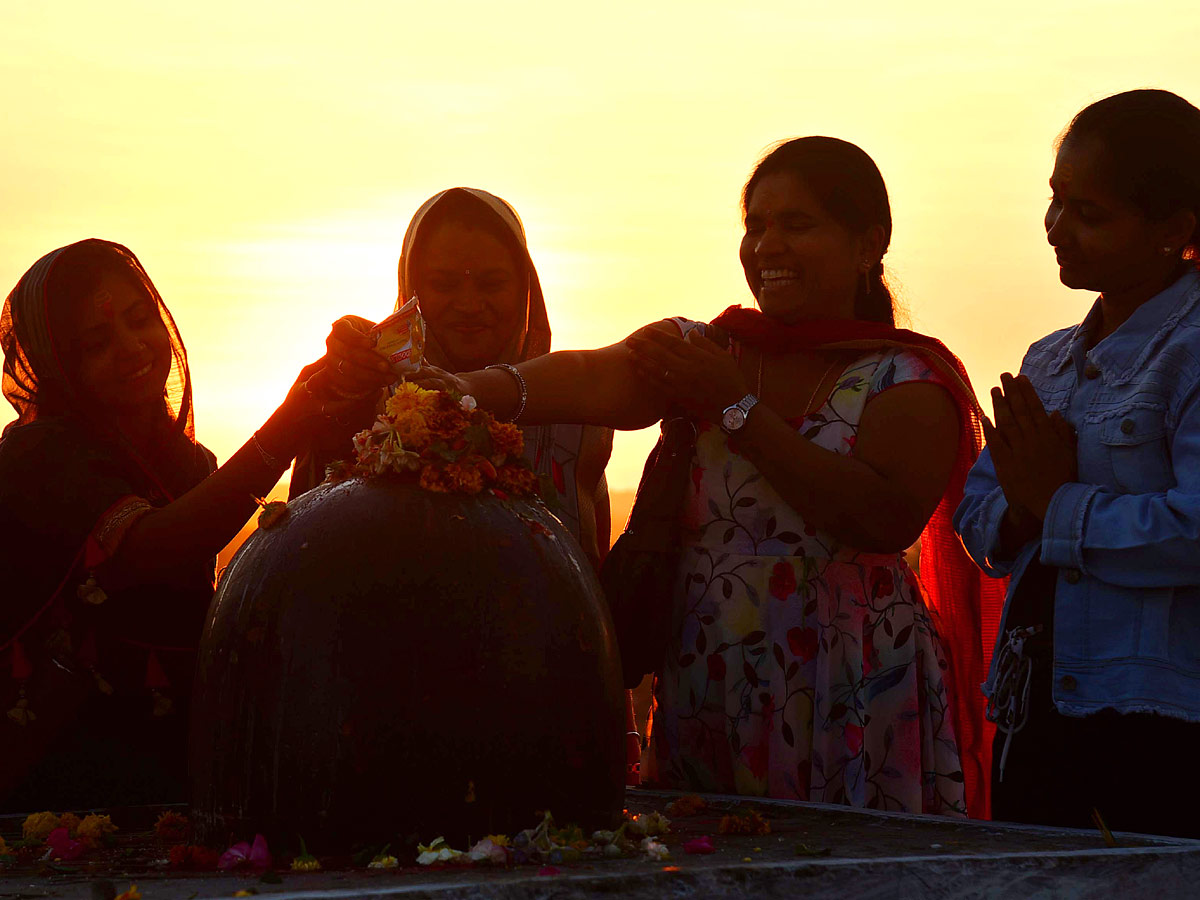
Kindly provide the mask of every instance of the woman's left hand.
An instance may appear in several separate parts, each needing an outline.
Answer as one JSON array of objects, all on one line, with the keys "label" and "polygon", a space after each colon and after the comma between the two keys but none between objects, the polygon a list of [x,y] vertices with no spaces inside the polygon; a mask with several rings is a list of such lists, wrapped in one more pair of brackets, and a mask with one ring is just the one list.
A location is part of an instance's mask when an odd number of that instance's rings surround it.
[{"label": "woman's left hand", "polygon": [[1077,479],[1077,462],[1074,433],[1058,413],[1049,415],[1028,378],[1004,373],[1001,377],[1001,386],[992,389],[995,424],[983,418],[984,433],[1001,486],[1011,506],[1026,510],[1040,521],[1044,520],[1051,499],[1060,487]]},{"label": "woman's left hand", "polygon": [[636,370],[670,402],[681,405],[689,412],[719,423],[724,409],[740,401],[750,390],[734,356],[695,330],[684,339],[649,326],[626,340]]}]

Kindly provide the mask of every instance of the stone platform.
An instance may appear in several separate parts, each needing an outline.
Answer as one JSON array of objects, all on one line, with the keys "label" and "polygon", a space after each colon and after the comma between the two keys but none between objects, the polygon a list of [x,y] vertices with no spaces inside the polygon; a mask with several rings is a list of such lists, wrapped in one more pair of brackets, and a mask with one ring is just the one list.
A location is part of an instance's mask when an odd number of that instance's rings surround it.
[{"label": "stone platform", "polygon": [[[125,833],[123,849],[99,859],[42,868],[0,869],[0,900],[32,900],[44,897],[102,900],[136,882],[145,900],[197,900],[230,896],[242,889],[277,898],[486,898],[490,900],[563,900],[576,897],[671,898],[856,898],[898,900],[936,898],[1032,898],[1151,897],[1157,900],[1200,897],[1200,841],[1117,833],[1115,847],[1108,847],[1098,832],[976,822],[857,810],[820,804],[754,800],[708,795],[709,808],[697,815],[672,819],[672,834],[665,839],[673,858],[658,863],[643,857],[559,865],[557,874],[539,875],[536,865],[508,869],[407,866],[396,870],[332,869],[311,873],[280,872],[281,881],[273,884],[254,875],[169,873],[165,866],[165,850],[154,846],[151,836]],[[770,835],[719,834],[722,816],[751,808],[757,810],[770,822]],[[662,810],[678,794],[639,790],[628,792],[628,807],[634,813]],[[687,855],[682,843],[709,834],[717,850],[709,855]],[[21,818],[0,816],[0,833],[10,840],[19,834]]]}]

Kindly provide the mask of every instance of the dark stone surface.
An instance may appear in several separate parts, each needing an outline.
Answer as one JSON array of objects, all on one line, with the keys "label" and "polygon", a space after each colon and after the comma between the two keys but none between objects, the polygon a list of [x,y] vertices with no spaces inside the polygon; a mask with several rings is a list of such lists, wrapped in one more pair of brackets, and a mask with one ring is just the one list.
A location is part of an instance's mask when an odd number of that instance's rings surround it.
[{"label": "dark stone surface", "polygon": [[[866,811],[814,804],[709,796],[709,808],[698,815],[674,819],[666,842],[673,858],[657,863],[643,856],[562,865],[558,874],[539,877],[536,865],[513,868],[413,867],[410,853],[397,871],[335,870],[336,861],[325,859],[327,871],[303,874],[281,871],[282,883],[263,883],[255,875],[166,873],[160,859],[166,851],[148,836],[128,833],[153,823],[154,816],[127,809],[114,814],[114,821],[126,823],[120,843],[94,862],[80,860],[47,877],[26,871],[0,873],[0,898],[89,898],[93,883],[105,880],[121,890],[137,882],[146,900],[181,900],[228,896],[247,888],[276,898],[465,897],[499,900],[559,900],[578,897],[809,898],[813,900],[961,898],[1066,898],[1119,897],[1160,900],[1197,897],[1200,883],[1200,841],[1117,834],[1118,847],[1107,848],[1098,832],[990,823]],[[721,817],[747,805],[761,812],[771,824],[770,835],[719,834]],[[628,794],[630,812],[662,811],[675,795],[635,789]],[[686,855],[682,844],[702,834],[711,835],[717,852],[703,856]],[[0,834],[10,838],[20,831],[20,818],[0,818]]]},{"label": "dark stone surface", "polygon": [[414,833],[444,835],[459,845],[470,835],[519,830],[535,820],[534,810],[549,808],[590,828],[613,826],[623,805],[624,751],[623,693],[611,624],[599,587],[578,545],[559,522],[538,505],[484,495],[433,494],[388,478],[321,485],[292,502],[285,520],[249,538],[227,568],[211,608],[200,650],[192,723],[193,817],[202,841],[225,846],[233,836],[262,831],[276,844],[294,845],[299,834],[312,846],[339,847]]}]

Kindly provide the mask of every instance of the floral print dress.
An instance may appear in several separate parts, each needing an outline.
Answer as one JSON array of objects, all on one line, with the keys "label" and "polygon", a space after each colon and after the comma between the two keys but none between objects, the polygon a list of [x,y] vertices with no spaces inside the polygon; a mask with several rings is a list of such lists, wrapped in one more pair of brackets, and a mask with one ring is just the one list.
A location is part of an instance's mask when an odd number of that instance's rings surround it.
[{"label": "floral print dress", "polygon": [[[649,780],[674,788],[815,801],[908,812],[965,814],[964,786],[943,674],[946,665],[917,580],[901,555],[862,553],[805,524],[719,428],[701,423],[683,516],[686,544],[674,598],[673,636],[662,671],[656,675],[653,720],[643,768]],[[941,378],[910,350],[888,350],[861,357],[844,370],[822,408],[794,424],[807,439],[835,453],[851,455],[865,404],[892,386],[909,382],[938,382]]]}]

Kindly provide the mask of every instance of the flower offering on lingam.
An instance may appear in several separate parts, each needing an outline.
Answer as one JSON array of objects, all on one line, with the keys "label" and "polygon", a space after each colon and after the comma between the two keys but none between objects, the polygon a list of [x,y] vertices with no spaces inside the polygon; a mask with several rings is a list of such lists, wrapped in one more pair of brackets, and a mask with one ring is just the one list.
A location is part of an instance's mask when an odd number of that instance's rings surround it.
[{"label": "flower offering on lingam", "polygon": [[524,447],[522,430],[514,424],[497,422],[491,414],[476,407],[473,397],[423,389],[409,382],[401,382],[370,429],[358,433],[354,439],[355,463],[331,465],[329,475],[334,481],[353,476],[370,477],[388,474],[414,479],[424,489],[434,492],[476,494],[486,490],[499,496],[531,496],[538,493],[539,481],[522,454]]}]

